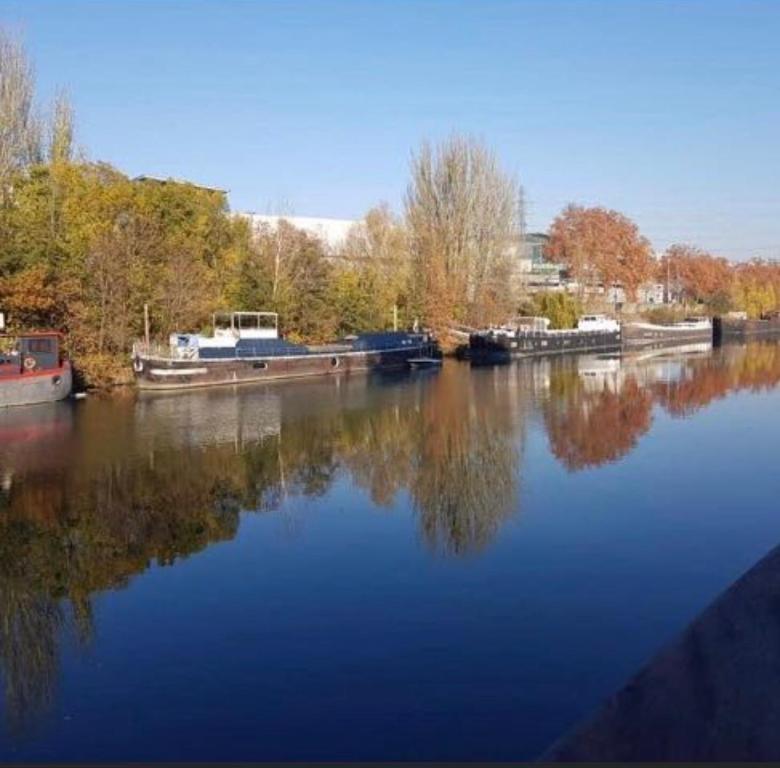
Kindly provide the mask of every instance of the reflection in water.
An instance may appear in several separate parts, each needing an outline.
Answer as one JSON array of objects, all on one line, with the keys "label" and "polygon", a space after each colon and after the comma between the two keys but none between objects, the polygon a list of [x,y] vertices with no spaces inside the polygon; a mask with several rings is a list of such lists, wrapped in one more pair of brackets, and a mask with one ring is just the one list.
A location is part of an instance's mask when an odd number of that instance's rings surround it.
[{"label": "reflection in water", "polygon": [[515,404],[502,387],[483,387],[475,393],[475,380],[452,365],[442,372],[428,405],[423,411],[418,428],[420,438],[417,442],[410,488],[424,536],[433,548],[460,554],[481,549],[490,541],[500,523],[512,513],[516,502],[518,455],[513,439],[514,433],[522,423],[514,411]]},{"label": "reflection in water", "polygon": [[5,703],[11,732],[19,732],[22,728],[26,717],[43,709],[51,701],[57,672],[57,644],[58,634],[63,620],[61,608],[55,600],[46,594],[33,591],[27,586],[21,587],[3,575],[0,591],[0,656],[5,684]]},{"label": "reflection in water", "polygon": [[550,366],[548,395],[542,409],[552,452],[568,469],[574,471],[616,461],[628,454],[651,428],[653,403],[658,403],[674,417],[687,417],[714,401],[740,390],[758,391],[775,387],[780,380],[780,346],[772,343],[754,343],[743,346],[726,347],[714,353],[681,356],[670,350],[628,359],[582,357],[577,360],[557,360]]},{"label": "reflection in water", "polygon": [[732,392],[745,389],[755,391],[771,389],[780,381],[780,345],[768,343],[753,343],[742,347],[738,346],[722,348],[718,357],[704,356],[691,360],[683,368],[680,375],[673,380],[659,381],[653,387],[654,398],[673,416],[686,417],[716,400],[725,397]]},{"label": "reflection in water", "polygon": [[11,441],[4,438],[0,566],[0,637],[8,713],[20,722],[47,704],[56,674],[58,636],[64,628],[64,605],[79,637],[89,638],[90,595],[119,586],[154,562],[167,566],[218,541],[235,537],[241,511],[267,512],[278,509],[286,499],[324,495],[342,470],[379,505],[389,505],[403,488],[411,492],[423,536],[434,547],[459,554],[483,547],[514,506],[517,464],[511,403],[503,403],[497,387],[480,409],[475,407],[474,385],[463,369],[449,367],[436,377],[421,376],[412,387],[360,378],[263,391],[244,389],[147,398],[94,399],[82,409],[61,405],[46,415],[31,409],[2,414],[0,436],[26,434],[29,451],[9,450]]},{"label": "reflection in water", "polygon": [[780,380],[780,346],[760,345],[725,349],[699,359],[670,354],[639,361],[590,358],[546,361],[475,371],[453,364],[438,372],[405,377],[357,377],[262,388],[245,388],[153,397],[95,398],[76,407],[67,404],[0,412],[0,661],[5,684],[6,711],[13,725],[20,727],[50,702],[57,675],[58,643],[66,630],[87,643],[92,634],[91,599],[97,592],[121,586],[154,563],[168,565],[237,534],[241,512],[267,513],[282,508],[289,499],[325,495],[340,476],[366,491],[374,505],[389,507],[407,493],[423,540],[433,551],[460,556],[485,549],[506,519],[517,512],[521,458],[527,425],[539,407],[554,455],[570,470],[592,467],[624,457],[650,428],[654,400],[675,415],[684,415],[735,389],[772,387]]},{"label": "reflection in water", "polygon": [[543,414],[552,452],[569,470],[577,470],[618,460],[634,448],[640,436],[648,431],[651,425],[652,393],[639,384],[635,373],[626,371],[619,366],[606,366],[602,369],[589,367],[584,370],[576,366],[576,361],[561,361],[551,375],[550,396],[544,403]]}]

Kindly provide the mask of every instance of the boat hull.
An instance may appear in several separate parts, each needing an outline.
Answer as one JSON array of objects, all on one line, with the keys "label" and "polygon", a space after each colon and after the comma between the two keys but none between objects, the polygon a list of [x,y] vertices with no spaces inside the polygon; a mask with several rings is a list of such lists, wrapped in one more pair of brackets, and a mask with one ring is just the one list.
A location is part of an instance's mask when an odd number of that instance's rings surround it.
[{"label": "boat hull", "polygon": [[699,343],[712,342],[713,336],[712,326],[708,324],[700,327],[665,326],[648,323],[629,323],[623,326],[623,344],[626,349],[635,349],[685,345],[693,343]]},{"label": "boat hull", "polygon": [[573,331],[569,333],[545,332],[518,333],[516,337],[484,334],[471,334],[469,344],[468,357],[473,364],[488,364],[508,362],[514,358],[585,352],[606,352],[619,351],[621,347],[621,331]]},{"label": "boat hull", "polygon": [[400,369],[409,367],[409,360],[430,353],[431,347],[430,342],[401,348],[370,351],[355,351],[259,358],[235,359],[177,360],[137,356],[133,362],[138,387],[143,390],[172,390],[247,383],[270,382],[305,377],[337,375],[371,371]]},{"label": "boat hull", "polygon": [[716,343],[723,341],[741,341],[764,338],[780,338],[780,318],[757,320],[722,318],[715,318],[715,332],[714,336]]},{"label": "boat hull", "polygon": [[56,402],[64,399],[70,395],[72,388],[72,373],[70,365],[67,363],[58,368],[50,370],[0,377],[0,408]]}]

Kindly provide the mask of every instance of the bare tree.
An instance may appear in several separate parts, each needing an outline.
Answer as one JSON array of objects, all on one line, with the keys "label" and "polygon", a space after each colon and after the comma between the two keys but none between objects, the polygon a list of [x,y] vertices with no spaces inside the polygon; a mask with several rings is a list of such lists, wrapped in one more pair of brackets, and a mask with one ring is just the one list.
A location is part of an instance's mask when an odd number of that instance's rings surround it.
[{"label": "bare tree", "polygon": [[48,147],[49,159],[52,163],[67,162],[72,159],[74,148],[74,115],[73,108],[67,93],[61,90],[57,95],[54,102],[49,130],[49,143]]},{"label": "bare tree", "polygon": [[41,125],[34,108],[34,92],[35,84],[33,70],[22,43],[17,39],[0,29],[0,183],[5,183],[10,173],[18,169],[41,160]]},{"label": "bare tree", "polygon": [[423,293],[421,303],[429,320],[435,315],[438,322],[455,319],[478,322],[510,310],[511,247],[518,234],[520,197],[518,183],[501,168],[495,155],[482,143],[472,138],[455,135],[434,148],[426,141],[411,161],[412,178],[406,196],[406,212],[419,287]]}]

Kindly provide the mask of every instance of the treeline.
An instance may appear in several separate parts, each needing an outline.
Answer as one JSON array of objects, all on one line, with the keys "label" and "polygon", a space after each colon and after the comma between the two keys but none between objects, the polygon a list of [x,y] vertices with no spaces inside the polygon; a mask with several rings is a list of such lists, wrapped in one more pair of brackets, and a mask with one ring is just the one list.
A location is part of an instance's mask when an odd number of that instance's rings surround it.
[{"label": "treeline", "polygon": [[[58,96],[46,117],[36,111],[34,74],[21,44],[0,32],[0,310],[5,312],[11,328],[52,327],[66,332],[70,352],[88,383],[99,384],[128,380],[131,342],[143,334],[143,307],[149,305],[152,335],[163,342],[172,331],[205,331],[215,310],[277,310],[283,332],[294,340],[318,342],[350,333],[410,326],[417,322],[444,336],[451,326],[504,322],[519,311],[546,314],[557,328],[575,323],[584,298],[524,298],[518,263],[523,254],[521,189],[492,152],[477,140],[456,135],[434,146],[424,142],[412,158],[402,217],[382,204],[369,212],[335,253],[315,237],[286,223],[254,229],[248,219],[230,214],[224,192],[173,180],[131,179],[106,163],[91,162],[75,149],[74,116],[66,95]],[[631,299],[644,282],[668,280],[676,298],[714,310],[743,309],[755,317],[777,310],[780,303],[780,266],[760,261],[737,266],[687,246],[673,246],[659,263],[633,221],[611,210],[568,206],[551,226],[548,257],[563,264],[579,285],[623,286]]]},{"label": "treeline", "polygon": [[285,223],[253,230],[248,220],[230,214],[224,193],[175,180],[131,179],[106,163],[91,162],[75,151],[73,113],[65,96],[59,97],[47,120],[36,111],[33,70],[20,43],[0,32],[0,115],[7,130],[0,131],[0,305],[13,331],[30,327],[53,327],[66,332],[70,352],[88,383],[100,384],[127,379],[130,344],[143,333],[143,306],[149,305],[152,336],[163,341],[172,330],[204,330],[213,312],[220,309],[273,310],[280,313],[282,330],[294,339],[315,342],[349,333],[421,323],[442,330],[454,321],[477,323],[502,319],[512,310],[507,244],[517,226],[517,183],[501,170],[495,156],[477,141],[455,137],[434,148],[425,144],[413,159],[404,219],[394,216],[385,205],[375,208],[355,227],[337,254],[316,238]]},{"label": "treeline", "polygon": [[547,251],[548,257],[564,266],[583,291],[588,286],[623,287],[629,300],[636,299],[640,286],[654,281],[668,286],[669,299],[685,306],[699,305],[711,313],[719,314],[734,310],[746,312],[750,318],[758,318],[780,310],[780,262],[756,259],[743,263],[734,263],[691,245],[675,244],[669,247],[659,259],[655,257],[649,241],[642,235],[634,222],[618,212],[599,207],[588,208],[569,204],[552,223]]}]

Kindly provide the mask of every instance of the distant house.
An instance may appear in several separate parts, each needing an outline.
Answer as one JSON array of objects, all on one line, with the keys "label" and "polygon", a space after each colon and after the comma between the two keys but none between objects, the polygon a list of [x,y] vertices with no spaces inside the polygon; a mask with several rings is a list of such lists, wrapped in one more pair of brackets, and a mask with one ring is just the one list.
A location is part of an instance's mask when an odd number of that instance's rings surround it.
[{"label": "distant house", "polygon": [[549,236],[543,233],[527,233],[524,239],[526,248],[526,252],[532,264],[537,267],[549,264],[545,254],[545,249],[549,242]]},{"label": "distant house", "polygon": [[637,298],[639,303],[656,305],[660,304],[664,304],[666,289],[663,283],[650,282],[640,286],[637,292]]},{"label": "distant house", "polygon": [[[647,282],[638,287],[636,293],[635,303],[641,305],[660,305],[664,304],[665,294],[665,287],[663,283]],[[622,305],[626,303],[628,299],[625,289],[620,284],[616,284],[605,289],[601,285],[593,293],[603,293],[607,302],[616,305]]]},{"label": "distant house", "polygon": [[554,290],[563,288],[563,280],[564,268],[559,264],[549,261],[544,251],[550,238],[545,233],[528,233],[524,236],[516,238],[510,252],[515,267],[514,272],[518,287],[526,291]]}]

